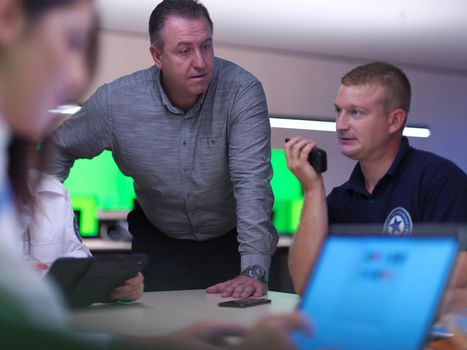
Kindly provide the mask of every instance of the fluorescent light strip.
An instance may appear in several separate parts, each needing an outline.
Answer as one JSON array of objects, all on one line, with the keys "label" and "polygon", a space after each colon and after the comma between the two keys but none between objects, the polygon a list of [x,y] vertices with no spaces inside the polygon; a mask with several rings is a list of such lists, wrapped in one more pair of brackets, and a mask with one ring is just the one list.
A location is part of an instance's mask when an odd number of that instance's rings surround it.
[{"label": "fluorescent light strip", "polygon": [[405,136],[412,137],[427,138],[431,136],[431,131],[429,128],[417,127],[412,127],[406,126],[403,131],[403,135]]},{"label": "fluorescent light strip", "polygon": [[[320,131],[335,132],[335,122],[330,121],[299,119],[284,118],[270,117],[270,123],[272,128],[280,128],[291,129]],[[426,138],[430,137],[431,133],[430,129],[421,127],[414,127],[406,126],[403,132],[403,136]],[[48,111],[52,113],[67,114],[71,115],[77,112],[82,108],[78,105],[64,105]]]},{"label": "fluorescent light strip", "polygon": [[67,114],[71,115],[77,112],[81,109],[81,106],[77,105],[61,105],[63,106],[59,106],[54,109],[49,110],[49,112],[53,113],[62,114]]},{"label": "fluorescent light strip", "polygon": [[[307,130],[335,132],[335,122],[331,121],[309,120],[284,118],[270,117],[270,123],[272,128],[281,128],[290,129]],[[428,138],[431,134],[431,130],[427,128],[421,127],[415,127],[405,126],[403,133],[404,136],[413,137]]]},{"label": "fluorescent light strip", "polygon": [[270,122],[272,128],[284,128],[288,129],[309,130],[335,132],[335,122],[327,121],[308,120],[298,119],[290,119],[271,117]]}]

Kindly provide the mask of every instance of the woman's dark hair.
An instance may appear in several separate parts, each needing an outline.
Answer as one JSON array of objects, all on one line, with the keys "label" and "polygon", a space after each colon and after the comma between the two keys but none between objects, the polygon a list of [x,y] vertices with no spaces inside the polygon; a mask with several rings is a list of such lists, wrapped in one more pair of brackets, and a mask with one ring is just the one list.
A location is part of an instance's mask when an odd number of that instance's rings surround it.
[{"label": "woman's dark hair", "polygon": [[42,167],[46,165],[46,160],[47,156],[45,152],[37,152],[37,143],[15,136],[14,136],[10,142],[8,150],[9,162],[8,173],[15,198],[18,205],[19,206],[30,198],[31,194],[30,184],[32,189],[40,179],[38,178],[35,182],[31,184],[28,183],[28,170],[30,162],[34,162]]}]

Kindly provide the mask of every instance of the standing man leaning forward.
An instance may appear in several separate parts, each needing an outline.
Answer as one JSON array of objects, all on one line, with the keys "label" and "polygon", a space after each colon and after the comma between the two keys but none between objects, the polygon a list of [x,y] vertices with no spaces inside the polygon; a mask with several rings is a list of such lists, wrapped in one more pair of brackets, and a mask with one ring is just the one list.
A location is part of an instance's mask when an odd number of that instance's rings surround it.
[{"label": "standing man leaning forward", "polygon": [[[291,248],[289,265],[295,289],[302,294],[311,267],[318,253],[320,245],[328,230],[328,223],[381,223],[387,233],[410,233],[414,223],[440,222],[467,223],[467,175],[453,163],[434,154],[409,147],[408,138],[402,136],[410,105],[411,89],[409,80],[399,68],[386,63],[374,62],[356,68],[343,76],[335,101],[337,137],[341,152],[348,157],[358,161],[348,181],[342,185],[333,189],[326,200],[323,179],[307,162],[308,153],[317,145],[314,141],[296,137],[290,140],[285,146],[288,167],[303,185],[304,201],[300,224]],[[465,269],[455,283],[454,287],[467,286]]]},{"label": "standing man leaning forward", "polygon": [[146,290],[196,289],[209,287],[206,291],[234,297],[261,296],[267,292],[266,279],[271,257],[277,245],[278,235],[271,222],[273,196],[269,181],[272,175],[270,160],[270,128],[266,100],[262,86],[254,76],[233,63],[214,57],[213,44],[213,25],[206,8],[196,0],[164,0],[155,8],[149,19],[150,50],[155,66],[123,77],[100,87],[79,112],[62,125],[51,137],[51,172],[62,180],[67,177],[75,159],[94,157],[106,149],[111,150],[120,171],[134,179],[137,205],[128,217],[133,252],[149,254],[149,262],[144,270]]}]

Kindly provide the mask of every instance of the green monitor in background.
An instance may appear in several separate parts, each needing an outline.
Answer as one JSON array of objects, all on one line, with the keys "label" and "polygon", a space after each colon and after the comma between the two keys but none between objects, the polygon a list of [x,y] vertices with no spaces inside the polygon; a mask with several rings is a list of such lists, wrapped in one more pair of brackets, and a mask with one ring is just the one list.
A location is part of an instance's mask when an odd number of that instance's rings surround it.
[{"label": "green monitor in background", "polygon": [[295,232],[298,226],[303,202],[303,195],[301,186],[299,182],[287,167],[284,151],[281,149],[272,149],[271,161],[273,169],[273,176],[271,183],[275,199],[273,210],[273,223],[280,234],[291,234]]},{"label": "green monitor in background", "polygon": [[[79,213],[79,224],[81,235],[85,237],[97,236],[99,227],[98,218],[98,211],[127,210],[132,210],[135,196],[132,179],[122,174],[114,162],[110,151],[106,151],[91,160],[83,159],[76,161],[65,184],[71,195],[73,209]],[[272,163],[274,174],[271,182],[275,198],[273,213],[273,223],[280,234],[292,234],[298,226],[303,200],[301,185],[287,168],[283,149],[272,149]]]},{"label": "green monitor in background", "polygon": [[98,219],[97,215],[99,210],[132,210],[135,196],[132,179],[122,174],[113,160],[112,155],[110,151],[106,151],[91,160],[85,159],[76,160],[69,176],[64,183],[70,193],[72,201],[73,209],[79,213],[79,225],[81,235],[86,237],[98,235]]}]

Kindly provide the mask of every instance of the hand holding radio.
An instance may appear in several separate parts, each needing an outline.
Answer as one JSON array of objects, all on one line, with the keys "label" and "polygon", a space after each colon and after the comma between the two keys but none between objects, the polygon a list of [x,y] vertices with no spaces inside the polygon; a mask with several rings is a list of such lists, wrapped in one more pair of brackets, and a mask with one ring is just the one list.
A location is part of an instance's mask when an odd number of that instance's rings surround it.
[{"label": "hand holding radio", "polygon": [[[313,168],[314,168],[317,173],[322,173],[326,171],[327,169],[327,155],[325,151],[317,147],[314,147],[311,151],[308,157],[308,161]],[[289,138],[286,138],[285,140],[286,144],[289,140]]]}]

